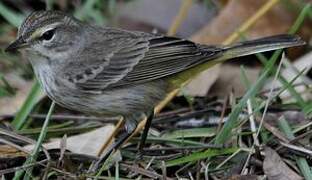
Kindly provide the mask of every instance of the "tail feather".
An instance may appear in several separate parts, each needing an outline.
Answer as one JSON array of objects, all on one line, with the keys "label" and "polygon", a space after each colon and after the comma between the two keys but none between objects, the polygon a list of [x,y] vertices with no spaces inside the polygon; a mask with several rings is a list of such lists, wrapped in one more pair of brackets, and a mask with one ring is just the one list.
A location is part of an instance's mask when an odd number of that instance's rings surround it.
[{"label": "tail feather", "polygon": [[279,35],[252,40],[243,42],[228,46],[223,47],[224,53],[222,59],[223,60],[239,57],[253,54],[258,53],[269,51],[286,48],[303,45],[306,43],[298,36],[296,35],[288,35],[284,34],[286,35]]}]

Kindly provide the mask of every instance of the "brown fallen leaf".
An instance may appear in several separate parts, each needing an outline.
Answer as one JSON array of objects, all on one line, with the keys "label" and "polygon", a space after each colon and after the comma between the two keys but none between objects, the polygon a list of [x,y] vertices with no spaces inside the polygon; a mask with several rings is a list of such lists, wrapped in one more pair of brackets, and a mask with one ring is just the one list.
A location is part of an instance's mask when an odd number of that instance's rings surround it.
[{"label": "brown fallen leaf", "polygon": [[[108,138],[108,134],[111,134],[114,129],[114,125],[109,125],[102,127],[88,132],[72,136],[67,137],[66,142],[66,149],[72,152],[72,153],[83,154],[93,156],[97,156],[98,151],[104,142],[106,142]],[[44,143],[43,146],[47,149],[51,149],[60,148],[60,145],[62,141],[62,138],[54,138],[56,139],[51,139],[51,141],[47,143]],[[24,147],[24,148],[28,150],[32,150],[34,146],[35,145],[28,145]]]},{"label": "brown fallen leaf", "polygon": [[263,168],[264,172],[267,176],[269,180],[301,180],[304,179],[300,176],[294,171],[286,165],[278,154],[277,152],[276,152],[272,149],[268,147],[266,147],[265,150],[265,158],[263,164]]},{"label": "brown fallen leaf", "polygon": [[[210,90],[209,96],[215,96],[224,97],[229,94],[233,90],[235,96],[242,96],[244,95],[246,91],[246,87],[242,81],[240,77],[241,71],[239,66],[232,65],[228,64],[226,64],[221,67],[222,71],[214,85],[211,88],[211,92]],[[251,83],[252,84],[257,80],[260,70],[260,68],[255,68],[245,67],[245,72],[248,79]]]},{"label": "brown fallen leaf", "polygon": [[221,73],[220,72],[220,65],[217,65],[213,67],[200,74],[190,82],[189,82],[187,86],[183,87],[183,94],[194,96],[205,96],[210,89],[215,83],[216,81],[219,77]]}]

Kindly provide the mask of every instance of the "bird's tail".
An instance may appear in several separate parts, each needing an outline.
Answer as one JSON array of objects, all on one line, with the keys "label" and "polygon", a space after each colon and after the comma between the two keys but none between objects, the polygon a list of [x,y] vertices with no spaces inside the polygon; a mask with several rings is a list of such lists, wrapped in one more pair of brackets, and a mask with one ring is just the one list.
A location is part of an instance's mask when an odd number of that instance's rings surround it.
[{"label": "bird's tail", "polygon": [[279,35],[262,38],[254,40],[247,41],[223,47],[224,54],[220,57],[220,60],[225,60],[238,57],[249,55],[253,54],[258,53],[275,50],[279,49],[292,47],[297,46],[304,45],[305,43],[299,36],[295,35],[289,35],[285,34],[283,35]]}]

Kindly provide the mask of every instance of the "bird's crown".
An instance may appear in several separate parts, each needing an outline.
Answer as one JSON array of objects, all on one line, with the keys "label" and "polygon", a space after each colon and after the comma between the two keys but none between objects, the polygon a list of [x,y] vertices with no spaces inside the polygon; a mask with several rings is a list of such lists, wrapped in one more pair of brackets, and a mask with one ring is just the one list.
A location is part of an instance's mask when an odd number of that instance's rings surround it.
[{"label": "bird's crown", "polygon": [[65,12],[57,11],[36,11],[32,13],[24,20],[24,21],[20,27],[18,33],[18,37],[25,39],[31,38],[32,39],[39,36],[44,32],[50,29],[52,29],[59,25],[64,24],[72,24],[77,23],[76,19],[71,16],[64,13]]}]

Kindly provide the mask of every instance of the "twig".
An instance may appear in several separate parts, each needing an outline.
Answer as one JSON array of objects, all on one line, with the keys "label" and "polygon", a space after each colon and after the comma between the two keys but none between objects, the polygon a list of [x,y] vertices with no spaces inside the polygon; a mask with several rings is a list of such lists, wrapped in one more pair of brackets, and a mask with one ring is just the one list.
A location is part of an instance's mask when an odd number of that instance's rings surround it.
[{"label": "twig", "polygon": [[194,179],[191,172],[189,171],[188,170],[188,174],[190,178],[190,180],[194,180]]},{"label": "twig", "polygon": [[279,64],[275,74],[274,78],[272,82],[272,84],[270,88],[270,91],[268,95],[268,100],[267,98],[266,102],[263,113],[262,112],[262,117],[260,121],[260,122],[256,136],[257,137],[259,136],[263,123],[264,119],[266,115],[267,109],[268,111],[269,104],[273,98],[273,93],[274,85],[278,78],[278,76],[280,72],[282,64],[284,57],[284,53],[283,56]]},{"label": "twig", "polygon": [[[15,138],[24,142],[26,142],[33,145],[36,144],[36,140],[35,142],[34,140],[27,137],[22,136],[14,132],[10,131],[0,128],[0,134],[2,134],[10,137]],[[42,145],[42,149],[46,156],[49,161],[50,157],[49,153],[46,148],[45,149]]]},{"label": "twig", "polygon": [[[280,140],[287,143],[290,142],[276,127],[272,126],[268,123],[264,121],[263,124],[264,127],[269,131],[276,137]],[[259,120],[257,119],[258,122],[260,122],[260,118]]]},{"label": "twig", "polygon": [[[27,159],[24,164],[25,165],[32,163],[37,159],[38,152],[39,152],[43,142],[46,136],[49,122],[50,120],[50,116],[51,116],[55,106],[55,102],[53,100],[52,102],[47,115],[43,125],[37,141],[33,150],[32,151],[31,156],[28,158]],[[22,177],[23,171],[18,171],[14,177],[14,179],[18,179]],[[32,170],[33,170],[32,167],[31,168],[26,170],[26,175],[31,174]]]},{"label": "twig", "polygon": [[[268,97],[268,99],[266,101],[265,108],[264,106],[264,111],[262,115],[262,118],[261,118],[257,133],[256,134],[255,138],[257,139],[260,133],[260,131],[263,125],[264,119],[265,116],[268,109],[269,104],[270,102],[273,98],[273,86],[275,81],[276,81],[280,71],[282,63],[282,59],[281,62],[280,62],[277,70],[271,87],[270,90]],[[250,160],[251,154],[250,152],[248,155],[248,157],[241,172],[242,174],[243,172]],[[254,150],[256,144],[255,144],[256,142],[254,141],[251,147],[252,150]],[[247,100],[247,104],[248,106],[248,102]]]},{"label": "twig", "polygon": [[[108,123],[116,123],[119,119],[118,117],[106,118],[98,117],[88,116],[70,115],[52,115],[51,118],[51,120],[74,120],[78,121],[79,120],[98,121]],[[35,118],[41,119],[45,119],[46,115],[42,114],[32,114],[34,115],[30,115],[30,117]]]},{"label": "twig", "polygon": [[222,110],[219,122],[218,121],[217,131],[215,132],[219,133],[222,127],[223,122],[225,114],[227,108],[227,104],[229,100],[229,96],[227,95],[224,100],[222,108]]},{"label": "twig", "polygon": [[289,142],[291,143],[295,142],[307,136],[312,134],[312,130],[309,131],[299,135]]},{"label": "twig", "polygon": [[[166,123],[179,120],[180,121],[182,120],[191,118],[196,117],[196,116],[205,114],[210,111],[215,111],[215,109],[210,108],[206,108],[204,109],[196,110],[188,112],[171,117],[167,118],[169,117],[165,117],[157,118],[153,119],[153,123],[152,124]],[[224,121],[219,120],[222,122]]]},{"label": "twig", "polygon": [[217,169],[215,170],[219,169],[227,162],[235,156],[240,152],[241,152],[241,149],[238,149],[237,151],[232,154],[228,157],[214,169]]},{"label": "twig", "polygon": [[209,175],[208,177],[209,171],[209,167],[210,163],[207,163],[207,165],[203,164],[203,165],[205,168],[204,175],[205,173],[205,180],[209,180]]},{"label": "twig", "polygon": [[306,154],[310,156],[311,158],[312,156],[312,151],[305,148],[301,147],[286,143],[282,142],[280,142],[281,145],[288,148],[289,149],[301,152]]},{"label": "twig", "polygon": [[236,40],[236,39],[240,37],[240,33],[241,34],[245,32],[266,13],[276,4],[280,1],[278,0],[269,0],[271,1],[267,1],[257,12],[241,25],[241,27],[224,41],[223,44],[226,45],[230,44]]},{"label": "twig", "polygon": [[30,144],[34,144],[37,142],[35,141],[34,140],[27,137],[22,136],[12,131],[9,131],[5,129],[1,128],[0,129],[0,134],[3,135],[11,137]]},{"label": "twig", "polygon": [[[292,84],[293,87],[305,86],[305,83],[301,82],[297,83]],[[265,89],[267,90],[263,90],[258,94],[262,95],[266,95],[264,94],[269,93],[270,89]],[[274,92],[277,91],[283,90],[285,88],[283,87],[277,87],[273,89]]]},{"label": "twig", "polygon": [[249,152],[247,158],[241,171],[241,175],[246,175],[247,174],[246,169],[250,161],[252,154],[252,152]]},{"label": "twig", "polygon": [[[99,121],[105,123],[115,123],[120,119],[117,117],[110,117],[112,118],[107,117],[103,118],[103,117],[83,116],[84,115],[52,115],[51,118],[51,120],[67,120],[78,121],[82,120],[95,121]],[[46,118],[46,114],[32,114],[28,116],[35,119],[43,120]],[[15,115],[13,114],[7,114],[5,115],[0,115],[0,119],[11,119],[15,117]]]},{"label": "twig", "polygon": [[0,143],[2,143],[12,147],[23,152],[27,154],[31,154],[29,153],[31,152],[22,147],[18,145],[6,140],[2,138],[0,138]]},{"label": "twig", "polygon": [[[154,160],[169,160],[175,158],[176,158],[185,154],[186,153],[173,153],[175,154],[162,155],[152,156],[152,157],[156,159]],[[144,155],[145,157],[149,157],[149,155]]]},{"label": "twig", "polygon": [[255,145],[258,146],[260,145],[258,138],[255,133],[257,132],[256,127],[255,119],[253,113],[253,109],[251,104],[251,100],[249,98],[247,101],[247,106],[249,117],[250,126],[252,134],[252,135],[254,142]]},{"label": "twig", "polygon": [[[312,178],[312,173],[308,163],[306,159],[302,157],[298,156],[294,156],[297,164],[302,174],[305,178],[306,179],[311,180]],[[295,137],[292,131],[291,132],[291,128],[288,123],[284,117],[285,116],[281,116],[278,120],[278,122],[280,129],[284,132],[288,139],[294,139]]]},{"label": "twig", "polygon": [[[174,151],[191,150],[195,150],[202,149],[213,148],[218,149],[225,148],[224,146],[212,144],[210,145],[211,144],[206,144],[202,146],[193,146],[177,147],[170,147],[154,148],[144,148],[143,151],[146,152],[151,152],[168,151]],[[138,149],[136,148],[125,148],[128,150],[132,151],[136,151]]]},{"label": "twig", "polygon": [[164,161],[161,161],[161,167],[163,178],[163,180],[166,180],[167,178],[167,171],[166,166]]},{"label": "twig", "polygon": [[170,36],[175,35],[177,31],[177,30],[180,26],[181,24],[188,14],[188,12],[191,7],[193,2],[191,1],[193,0],[184,0],[182,3],[182,4],[177,15],[174,19],[172,24],[167,34]]},{"label": "twig", "polygon": [[99,158],[104,151],[111,143],[112,142],[114,137],[119,133],[117,132],[120,132],[122,126],[125,122],[124,123],[124,119],[125,118],[121,117],[116,125],[114,130],[112,134],[111,134],[107,140],[101,147],[97,153],[97,155]]},{"label": "twig", "polygon": [[149,171],[145,169],[137,167],[134,167],[134,166],[123,163],[121,163],[120,166],[128,169],[133,171],[137,171],[140,174],[147,176],[151,178],[155,178],[156,177],[161,179],[162,177],[162,175],[160,175],[155,172]]},{"label": "twig", "polygon": [[1,170],[0,171],[0,176],[6,174],[18,171],[24,169],[28,169],[26,168],[32,167],[37,165],[41,165],[46,162],[48,162],[48,159],[44,159],[44,160],[29,164],[17,167],[7,169]]},{"label": "twig", "polygon": [[158,114],[157,113],[157,118],[161,118],[174,116],[178,114],[190,112],[192,109],[188,107],[183,107],[185,108],[182,108],[166,112],[162,112]]}]

